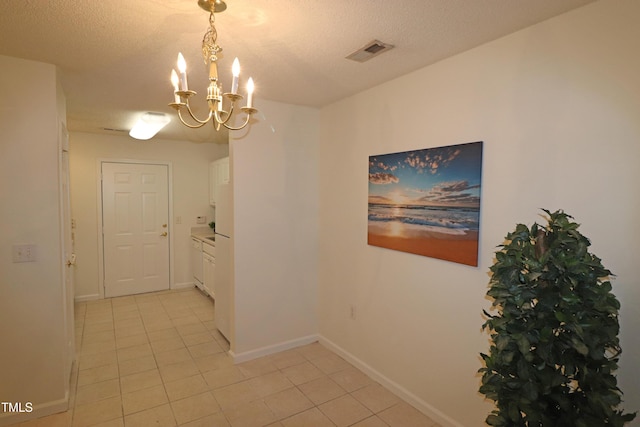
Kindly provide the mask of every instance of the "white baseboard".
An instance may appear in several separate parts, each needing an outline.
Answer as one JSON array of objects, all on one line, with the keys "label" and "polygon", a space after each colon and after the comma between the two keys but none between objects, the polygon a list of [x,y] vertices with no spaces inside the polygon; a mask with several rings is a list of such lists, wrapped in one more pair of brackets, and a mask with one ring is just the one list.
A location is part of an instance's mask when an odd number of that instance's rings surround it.
[{"label": "white baseboard", "polygon": [[233,359],[234,363],[241,363],[261,357],[309,344],[318,341],[319,337],[316,334],[307,336],[260,348],[236,354],[232,351],[228,352]]},{"label": "white baseboard", "polygon": [[466,427],[451,418],[392,380],[382,374],[369,365],[337,345],[323,336],[319,336],[319,342],[349,362],[403,400],[410,404],[433,420],[444,426],[451,427]]},{"label": "white baseboard", "polygon": [[180,289],[184,289],[188,288],[195,287],[195,286],[194,282],[185,282],[181,283],[174,283],[171,287],[172,290]]},{"label": "white baseboard", "polygon": [[[82,295],[74,297],[75,302],[85,302],[90,301],[97,300],[102,298],[100,294],[90,294],[88,295]],[[170,290],[175,290],[191,288],[195,286],[194,282],[186,282],[182,283],[177,283],[170,287]]]},{"label": "white baseboard", "polygon": [[100,294],[88,294],[90,295],[85,295],[75,296],[74,298],[75,302],[83,302],[96,300],[101,299],[101,298]]},{"label": "white baseboard", "polygon": [[[64,398],[54,401],[33,405],[31,412],[14,413],[2,412],[2,408],[0,406],[0,427],[4,426],[8,426],[34,419],[39,418],[68,410],[69,400],[68,391]],[[23,402],[23,408],[27,402]]]}]

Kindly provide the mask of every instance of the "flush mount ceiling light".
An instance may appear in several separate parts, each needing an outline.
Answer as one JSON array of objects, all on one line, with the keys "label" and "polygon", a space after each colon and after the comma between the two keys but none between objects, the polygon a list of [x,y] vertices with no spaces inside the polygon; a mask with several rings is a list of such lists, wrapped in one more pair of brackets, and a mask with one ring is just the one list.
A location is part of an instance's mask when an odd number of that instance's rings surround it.
[{"label": "flush mount ceiling light", "polygon": [[154,136],[165,126],[170,122],[170,117],[163,113],[147,112],[142,115],[129,133],[130,136],[136,139],[143,140],[148,140]]},{"label": "flush mount ceiling light", "polygon": [[[259,111],[252,106],[252,100],[254,88],[253,80],[249,78],[247,84],[247,104],[239,109],[246,115],[244,123],[236,127],[231,126],[230,120],[236,111],[236,103],[242,100],[243,96],[238,93],[238,85],[240,70],[238,59],[234,60],[232,68],[233,77],[230,92],[224,94],[218,78],[217,64],[218,54],[223,49],[216,44],[217,32],[214,24],[215,20],[215,13],[223,12],[227,7],[223,0],[198,0],[198,5],[203,9],[210,12],[209,22],[210,26],[204,36],[202,43],[202,51],[205,64],[209,66],[209,84],[206,97],[209,108],[209,113],[207,118],[203,120],[197,118],[190,109],[189,99],[197,93],[188,89],[186,69],[186,62],[180,52],[178,56],[178,72],[172,69],[171,80],[174,90],[174,102],[168,104],[176,110],[182,123],[191,128],[199,128],[211,121],[217,131],[221,125],[230,130],[238,130],[244,128],[249,122],[251,115]],[[183,111],[187,112],[190,120],[186,121],[183,115]]]},{"label": "flush mount ceiling light", "polygon": [[393,48],[395,46],[377,40],[373,40],[359,49],[345,57],[349,59],[359,62],[364,62]]}]

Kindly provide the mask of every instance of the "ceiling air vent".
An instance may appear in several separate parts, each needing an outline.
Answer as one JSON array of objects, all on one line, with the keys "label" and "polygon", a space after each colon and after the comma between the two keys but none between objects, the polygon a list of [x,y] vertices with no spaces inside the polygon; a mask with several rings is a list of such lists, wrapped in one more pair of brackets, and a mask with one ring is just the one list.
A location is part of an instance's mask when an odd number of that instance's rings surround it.
[{"label": "ceiling air vent", "polygon": [[359,62],[364,62],[380,54],[393,48],[395,46],[388,44],[384,43],[378,40],[373,40],[361,48],[347,56],[346,59],[353,60]]}]

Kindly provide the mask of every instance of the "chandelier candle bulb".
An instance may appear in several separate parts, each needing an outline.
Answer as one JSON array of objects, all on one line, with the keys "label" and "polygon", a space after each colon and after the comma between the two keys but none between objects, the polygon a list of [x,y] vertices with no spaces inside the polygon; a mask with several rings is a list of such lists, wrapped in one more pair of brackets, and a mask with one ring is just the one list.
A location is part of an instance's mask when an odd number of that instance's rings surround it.
[{"label": "chandelier candle bulb", "polygon": [[238,84],[240,71],[240,67],[238,58],[236,57],[233,62],[232,67],[232,71],[233,77],[232,82],[231,93],[236,94],[237,94],[238,88]]},{"label": "chandelier candle bulb", "polygon": [[171,76],[171,82],[174,88],[174,101],[175,103],[179,103],[181,102],[181,98],[180,97],[177,93],[179,89],[179,78],[175,70],[176,69],[172,69]]},{"label": "chandelier candle bulb", "polygon": [[252,108],[253,95],[254,89],[254,83],[251,77],[248,79],[247,86],[247,94],[248,92],[247,101],[247,106],[248,108]]},{"label": "chandelier candle bulb", "polygon": [[180,81],[180,89],[183,91],[187,91],[188,89],[186,70],[186,62],[182,54],[180,52],[178,55],[177,65],[180,73],[179,79]]}]

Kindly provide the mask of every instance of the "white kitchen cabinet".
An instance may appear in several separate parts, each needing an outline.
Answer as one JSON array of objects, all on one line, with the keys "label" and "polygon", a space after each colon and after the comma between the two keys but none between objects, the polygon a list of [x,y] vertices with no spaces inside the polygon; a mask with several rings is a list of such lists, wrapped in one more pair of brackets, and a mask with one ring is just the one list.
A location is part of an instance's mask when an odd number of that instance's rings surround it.
[{"label": "white kitchen cabinet", "polygon": [[226,158],[219,159],[210,163],[209,168],[209,201],[210,205],[215,206],[216,198],[216,186],[220,184],[228,184],[230,181],[230,174],[229,157],[224,157]]},{"label": "white kitchen cabinet", "polygon": [[215,299],[215,247],[205,243],[203,246],[203,283],[204,291],[210,296]]}]

